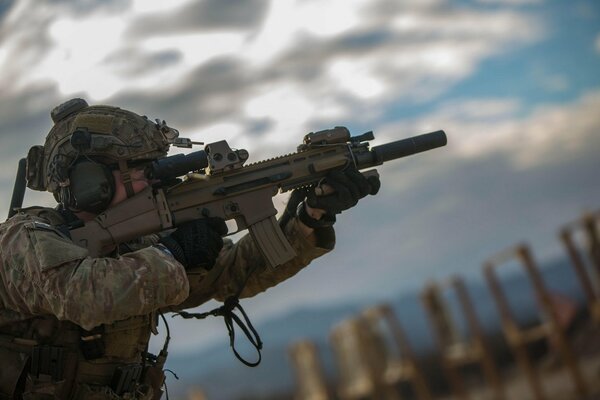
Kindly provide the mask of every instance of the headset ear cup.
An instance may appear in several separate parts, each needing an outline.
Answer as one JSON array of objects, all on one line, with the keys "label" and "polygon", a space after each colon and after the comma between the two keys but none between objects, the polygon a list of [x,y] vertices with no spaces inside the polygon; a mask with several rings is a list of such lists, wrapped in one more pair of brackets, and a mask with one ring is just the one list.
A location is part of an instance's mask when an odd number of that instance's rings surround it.
[{"label": "headset ear cup", "polygon": [[108,167],[102,164],[88,160],[84,160],[75,164],[72,168],[69,176],[70,184],[70,193],[74,203],[72,206],[76,209],[86,211],[97,214],[105,210],[113,199],[115,191],[115,185],[113,173]]}]

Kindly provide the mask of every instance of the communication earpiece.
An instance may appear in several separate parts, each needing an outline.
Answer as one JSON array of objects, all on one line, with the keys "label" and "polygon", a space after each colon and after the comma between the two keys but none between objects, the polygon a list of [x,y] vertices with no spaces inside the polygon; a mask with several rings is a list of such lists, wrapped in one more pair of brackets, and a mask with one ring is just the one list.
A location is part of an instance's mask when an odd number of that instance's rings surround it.
[{"label": "communication earpiece", "polygon": [[115,183],[113,174],[110,168],[105,165],[89,160],[85,159],[76,163],[71,169],[69,176],[70,201],[73,208],[97,214],[105,210],[113,199],[115,192]]}]

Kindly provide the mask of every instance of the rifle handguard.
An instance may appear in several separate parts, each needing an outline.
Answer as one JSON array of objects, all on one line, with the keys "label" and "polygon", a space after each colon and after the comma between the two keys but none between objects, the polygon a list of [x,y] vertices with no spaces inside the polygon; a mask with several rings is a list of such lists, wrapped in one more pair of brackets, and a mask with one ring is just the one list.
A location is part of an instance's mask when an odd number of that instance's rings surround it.
[{"label": "rifle handguard", "polygon": [[307,212],[306,209],[305,201],[303,201],[298,204],[298,206],[296,210],[296,214],[301,222],[308,227],[314,229],[328,227],[332,226],[336,222],[336,218],[335,214],[325,214],[319,219],[312,218]]}]

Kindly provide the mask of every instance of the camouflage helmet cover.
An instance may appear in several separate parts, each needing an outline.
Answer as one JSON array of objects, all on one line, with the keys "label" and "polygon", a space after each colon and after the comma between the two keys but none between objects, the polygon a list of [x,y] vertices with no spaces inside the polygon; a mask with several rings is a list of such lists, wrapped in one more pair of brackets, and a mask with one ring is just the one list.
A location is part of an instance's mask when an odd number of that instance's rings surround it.
[{"label": "camouflage helmet cover", "polygon": [[108,164],[114,164],[122,160],[128,161],[151,160],[163,157],[167,154],[170,145],[178,136],[178,131],[167,126],[164,121],[150,121],[147,117],[116,107],[102,105],[90,106],[83,99],[72,99],[54,109],[51,115],[55,123],[46,137],[44,146],[35,146],[30,149],[27,159],[27,186],[36,190],[46,190],[55,193],[64,182],[68,174],[68,169],[78,157],[86,156]]}]

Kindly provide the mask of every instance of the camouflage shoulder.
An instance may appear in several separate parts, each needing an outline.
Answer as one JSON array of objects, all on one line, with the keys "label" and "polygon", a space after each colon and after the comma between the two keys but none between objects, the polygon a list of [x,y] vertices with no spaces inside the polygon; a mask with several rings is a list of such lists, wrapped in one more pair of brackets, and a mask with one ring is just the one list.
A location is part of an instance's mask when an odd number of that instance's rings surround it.
[{"label": "camouflage shoulder", "polygon": [[71,261],[82,259],[88,256],[88,250],[74,244],[65,232],[50,223],[50,219],[20,212],[1,225],[0,230],[0,243],[3,249],[4,257],[17,262],[12,264],[26,265],[35,269],[28,271],[30,275],[35,275],[35,270],[44,270],[56,267]]},{"label": "camouflage shoulder", "polygon": [[16,215],[24,214],[30,216],[39,218],[43,220],[47,223],[51,225],[58,225],[65,224],[65,220],[63,216],[60,212],[55,209],[51,208],[36,206],[31,207],[23,208],[18,211]]}]

